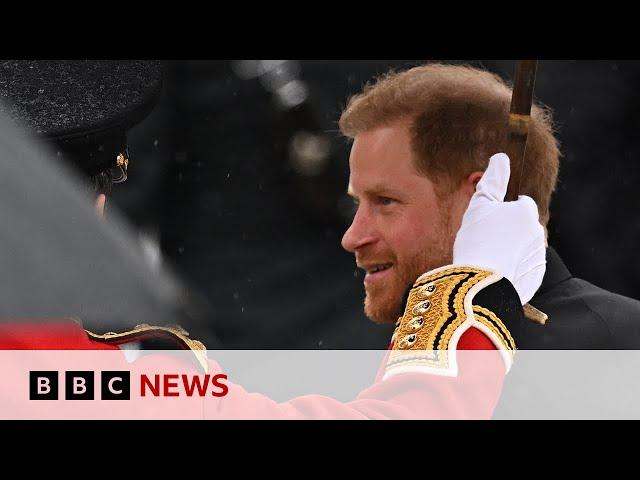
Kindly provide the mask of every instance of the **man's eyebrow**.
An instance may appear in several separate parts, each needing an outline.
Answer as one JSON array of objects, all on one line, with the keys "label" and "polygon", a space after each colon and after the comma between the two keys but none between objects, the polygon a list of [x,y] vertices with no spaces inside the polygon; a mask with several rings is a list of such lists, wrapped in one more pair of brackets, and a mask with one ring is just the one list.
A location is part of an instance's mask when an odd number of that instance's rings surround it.
[{"label": "man's eyebrow", "polygon": [[[372,195],[381,196],[400,196],[401,192],[386,185],[380,184],[368,188],[363,191],[362,194],[367,195],[374,196]],[[348,194],[354,197],[356,196],[353,191],[349,190]]]},{"label": "man's eyebrow", "polygon": [[398,198],[403,196],[402,192],[396,189],[392,188],[387,185],[381,184],[376,184],[362,191],[357,193],[353,190],[350,184],[347,189],[347,195],[354,199],[359,199],[361,195],[370,196],[389,196],[394,198]]}]

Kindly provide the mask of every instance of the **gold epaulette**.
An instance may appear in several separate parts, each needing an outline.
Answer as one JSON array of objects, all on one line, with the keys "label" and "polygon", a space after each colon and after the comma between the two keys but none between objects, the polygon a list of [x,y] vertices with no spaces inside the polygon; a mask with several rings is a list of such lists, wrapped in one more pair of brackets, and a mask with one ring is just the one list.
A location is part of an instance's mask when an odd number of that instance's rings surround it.
[{"label": "gold epaulette", "polygon": [[[386,375],[414,370],[429,371],[442,375],[453,376],[457,375],[457,367],[455,363],[455,356],[448,353],[455,352],[458,340],[469,327],[476,327],[491,339],[498,350],[512,352],[516,348],[514,340],[506,327],[495,313],[472,303],[476,294],[485,287],[502,279],[500,274],[470,266],[449,266],[433,270],[421,276],[414,284],[410,291],[403,315],[399,318],[392,339],[392,345],[386,369]],[[505,359],[509,368],[510,360]]]},{"label": "gold epaulette", "polygon": [[171,341],[182,349],[192,351],[206,373],[208,370],[208,365],[205,346],[202,342],[188,338],[189,333],[181,327],[177,325],[167,326],[151,326],[147,324],[139,324],[132,330],[120,333],[113,332],[109,332],[102,334],[97,334],[86,329],[85,331],[91,340],[114,345],[120,345],[147,339],[167,339]]}]

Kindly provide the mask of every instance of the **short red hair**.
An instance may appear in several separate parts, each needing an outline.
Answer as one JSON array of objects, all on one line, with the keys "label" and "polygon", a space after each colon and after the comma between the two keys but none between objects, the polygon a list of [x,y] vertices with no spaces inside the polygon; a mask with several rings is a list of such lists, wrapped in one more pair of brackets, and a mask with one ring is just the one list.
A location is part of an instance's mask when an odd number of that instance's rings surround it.
[{"label": "short red hair", "polygon": [[[350,99],[340,118],[339,125],[343,134],[352,139],[360,133],[405,118],[411,119],[412,147],[418,160],[418,170],[438,184],[440,194],[446,194],[472,172],[486,169],[490,156],[504,150],[508,131],[508,116],[512,90],[499,76],[483,70],[467,66],[432,63],[400,72],[390,72],[369,84],[361,92]],[[548,222],[551,197],[557,182],[560,155],[558,142],[554,135],[551,111],[543,105],[533,105],[525,162],[520,192],[533,198],[538,205],[541,223],[545,226]]]}]

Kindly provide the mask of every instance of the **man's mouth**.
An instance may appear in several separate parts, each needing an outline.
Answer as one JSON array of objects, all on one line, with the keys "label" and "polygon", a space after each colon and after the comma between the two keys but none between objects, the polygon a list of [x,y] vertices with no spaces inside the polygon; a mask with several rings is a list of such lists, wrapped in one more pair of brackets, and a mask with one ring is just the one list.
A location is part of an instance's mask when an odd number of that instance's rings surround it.
[{"label": "man's mouth", "polygon": [[364,280],[365,283],[372,283],[376,282],[381,281],[387,276],[388,276],[393,265],[392,263],[381,263],[379,264],[371,264],[361,265],[360,268],[364,269],[366,273]]}]

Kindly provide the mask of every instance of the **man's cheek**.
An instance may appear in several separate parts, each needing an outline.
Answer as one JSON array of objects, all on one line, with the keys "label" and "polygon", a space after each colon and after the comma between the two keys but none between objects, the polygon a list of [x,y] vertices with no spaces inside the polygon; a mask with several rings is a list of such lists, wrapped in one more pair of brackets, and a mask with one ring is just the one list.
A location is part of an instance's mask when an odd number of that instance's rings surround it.
[{"label": "man's cheek", "polygon": [[394,272],[391,276],[382,283],[371,287],[366,292],[372,303],[376,304],[378,306],[386,305],[388,309],[398,302],[398,296],[402,294],[402,289],[400,288],[401,280],[398,276],[397,272]]}]

